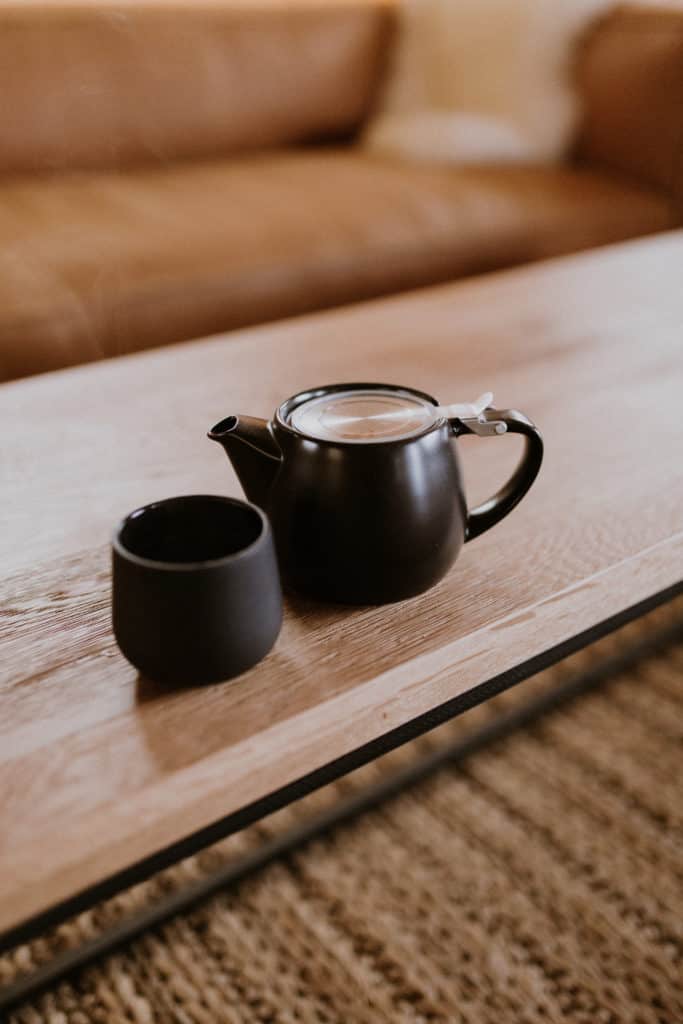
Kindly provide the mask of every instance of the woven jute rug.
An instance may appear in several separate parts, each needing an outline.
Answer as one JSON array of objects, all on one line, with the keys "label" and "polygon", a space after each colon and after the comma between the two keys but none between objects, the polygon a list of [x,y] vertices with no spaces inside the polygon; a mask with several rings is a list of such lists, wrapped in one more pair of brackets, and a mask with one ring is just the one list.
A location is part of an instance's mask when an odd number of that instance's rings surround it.
[{"label": "woven jute rug", "polygon": [[[157,1024],[421,1024],[425,1022],[481,1024],[682,1024],[683,879],[681,762],[683,693],[683,643],[671,646],[521,731],[434,775],[381,806],[305,846],[67,980],[11,1013],[10,1024]],[[0,960],[0,985],[190,880],[440,744],[467,733],[533,695],[549,689],[670,620],[683,618],[683,602],[677,601],[455,721],[254,827],[86,914]]]}]

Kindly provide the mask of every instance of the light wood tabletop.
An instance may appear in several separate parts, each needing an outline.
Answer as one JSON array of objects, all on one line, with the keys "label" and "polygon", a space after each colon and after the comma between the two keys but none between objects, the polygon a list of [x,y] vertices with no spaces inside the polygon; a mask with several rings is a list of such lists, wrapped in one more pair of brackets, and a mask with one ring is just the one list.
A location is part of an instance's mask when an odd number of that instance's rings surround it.
[{"label": "light wood tabletop", "polygon": [[[683,579],[683,232],[402,296],[4,385],[0,391],[0,486],[2,495],[0,637],[0,932],[331,761],[632,608],[676,587]],[[530,493],[507,520],[466,547],[444,582],[416,599],[387,607],[350,609],[288,599],[283,632],[274,650],[261,664],[233,682],[171,692],[142,680],[119,653],[110,630],[109,536],[117,520],[136,506],[169,495],[197,492],[241,494],[225,455],[204,436],[210,425],[231,412],[269,416],[279,401],[305,387],[359,378],[405,384],[433,393],[442,402],[466,401],[492,389],[497,407],[517,407],[537,422],[547,442],[544,466]],[[518,437],[460,440],[470,505],[497,489],[520,452]]]}]

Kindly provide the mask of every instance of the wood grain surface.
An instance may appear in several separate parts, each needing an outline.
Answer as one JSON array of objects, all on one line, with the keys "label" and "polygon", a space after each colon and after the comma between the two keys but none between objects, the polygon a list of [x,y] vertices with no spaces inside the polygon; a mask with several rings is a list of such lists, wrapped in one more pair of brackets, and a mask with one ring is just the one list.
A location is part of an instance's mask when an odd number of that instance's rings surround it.
[{"label": "wood grain surface", "polygon": [[[0,930],[513,666],[683,579],[683,232],[449,286],[8,384],[0,389],[0,483],[2,499],[0,633]],[[499,407],[518,407],[537,422],[546,438],[546,461],[532,492],[506,521],[467,547],[452,572],[434,591],[386,608],[344,609],[289,599],[282,636],[267,659],[236,682],[171,692],[139,678],[116,649],[109,623],[109,536],[117,520],[137,505],[172,494],[203,492],[241,494],[223,451],[204,438],[207,427],[231,411],[268,416],[281,399],[306,386],[356,378],[375,379],[427,389],[444,402],[467,400],[490,388]],[[515,437],[460,441],[471,502],[496,489],[520,452]]]}]

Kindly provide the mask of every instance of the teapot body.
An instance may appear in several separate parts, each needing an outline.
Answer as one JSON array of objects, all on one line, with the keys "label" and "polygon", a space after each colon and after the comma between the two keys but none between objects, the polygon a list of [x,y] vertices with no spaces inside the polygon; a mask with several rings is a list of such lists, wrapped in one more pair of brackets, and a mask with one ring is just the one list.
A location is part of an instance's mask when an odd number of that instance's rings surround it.
[{"label": "teapot body", "polygon": [[284,456],[270,491],[267,509],[272,523],[283,579],[294,591],[329,601],[358,604],[379,604],[401,600],[425,591],[440,579],[453,564],[465,539],[466,507],[451,425],[443,418],[419,435],[397,440],[365,444],[334,442],[305,436],[289,428],[287,403],[279,409],[271,426],[276,441]]},{"label": "teapot body", "polygon": [[[463,545],[497,524],[515,508],[536,479],[543,459],[543,439],[533,422],[516,409],[492,409],[488,392],[474,403],[440,406],[433,397],[413,389],[381,384],[339,384],[297,394],[280,405],[271,421],[232,415],[215,424],[207,436],[223,446],[250,501],[266,509],[272,523],[282,578],[291,589],[318,599],[353,604],[383,604],[414,596],[428,589],[448,571]],[[511,476],[495,494],[475,508],[467,510],[454,437],[464,434],[499,436],[510,432],[524,436],[523,455]]]}]

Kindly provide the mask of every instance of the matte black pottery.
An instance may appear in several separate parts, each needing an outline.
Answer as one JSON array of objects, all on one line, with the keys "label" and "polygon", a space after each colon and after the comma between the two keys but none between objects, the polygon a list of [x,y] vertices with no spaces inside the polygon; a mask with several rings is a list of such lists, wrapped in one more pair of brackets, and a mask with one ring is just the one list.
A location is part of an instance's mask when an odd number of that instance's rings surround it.
[{"label": "matte black pottery", "polygon": [[[377,384],[341,384],[300,393],[281,404],[271,422],[233,415],[215,425],[208,435],[224,447],[250,500],[266,509],[272,522],[284,582],[296,590],[326,600],[363,604],[391,602],[421,593],[439,580],[454,562],[462,545],[493,526],[513,509],[534,482],[542,461],[543,443],[537,428],[523,413],[485,408],[474,418],[448,418],[433,397],[413,389]],[[526,447],[517,470],[498,493],[474,510],[467,511],[454,437],[468,433],[496,435],[508,431],[524,435]],[[353,409],[356,392],[371,402],[365,421],[371,428],[365,436],[344,425],[354,419],[345,415],[344,403]],[[388,403],[414,405],[416,414],[400,409],[382,412],[383,395]],[[403,416],[401,437],[391,437],[391,416]],[[300,427],[309,421],[322,424],[316,437]],[[317,421],[307,412],[322,409]],[[334,430],[347,435],[347,440],[336,438]]]},{"label": "matte black pottery", "polygon": [[113,627],[118,644],[126,658],[150,679],[173,683],[202,683],[230,678],[250,668],[268,653],[277,638],[282,623],[282,596],[271,531],[266,517],[259,508],[236,499],[199,495],[172,498],[145,506],[131,513],[119,526],[113,537]]}]

